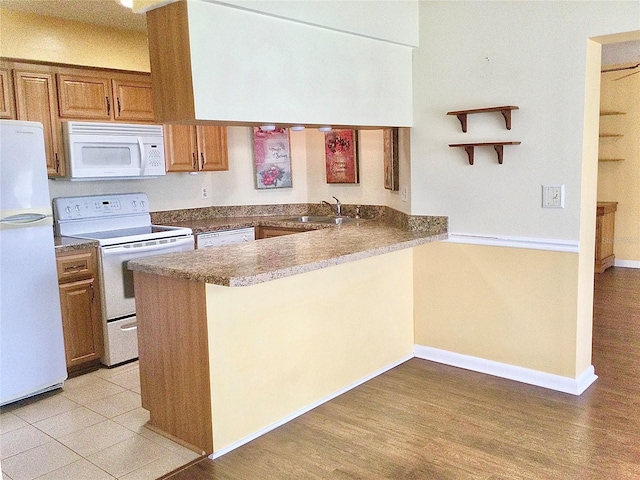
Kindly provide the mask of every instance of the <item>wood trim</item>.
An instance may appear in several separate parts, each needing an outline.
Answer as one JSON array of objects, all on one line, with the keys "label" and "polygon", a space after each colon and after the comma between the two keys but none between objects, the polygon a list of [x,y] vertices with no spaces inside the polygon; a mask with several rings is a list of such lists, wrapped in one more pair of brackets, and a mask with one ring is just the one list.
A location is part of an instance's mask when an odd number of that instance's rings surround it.
[{"label": "wood trim", "polygon": [[147,27],[154,98],[154,108],[157,122],[166,123],[195,120],[195,107],[193,89],[187,6],[187,2],[181,1],[164,6],[147,12]]},{"label": "wood trim", "polygon": [[15,108],[15,98],[13,90],[13,83],[10,71],[8,68],[0,68],[0,118],[5,119],[15,119],[16,115]]},{"label": "wood trim", "polygon": [[197,448],[197,453],[213,453],[213,441],[205,285],[204,283],[166,277],[134,271],[134,281],[138,335],[142,406],[150,412],[150,425]]}]

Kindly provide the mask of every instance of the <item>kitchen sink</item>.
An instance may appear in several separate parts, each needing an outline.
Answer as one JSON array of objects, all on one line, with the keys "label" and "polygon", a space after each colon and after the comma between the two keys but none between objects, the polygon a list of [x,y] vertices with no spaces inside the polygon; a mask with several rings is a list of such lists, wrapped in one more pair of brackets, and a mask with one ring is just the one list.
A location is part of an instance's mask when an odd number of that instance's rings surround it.
[{"label": "kitchen sink", "polygon": [[354,220],[353,218],[342,216],[299,216],[295,217],[290,217],[283,220],[290,222],[303,223],[320,223],[341,224],[350,222]]}]

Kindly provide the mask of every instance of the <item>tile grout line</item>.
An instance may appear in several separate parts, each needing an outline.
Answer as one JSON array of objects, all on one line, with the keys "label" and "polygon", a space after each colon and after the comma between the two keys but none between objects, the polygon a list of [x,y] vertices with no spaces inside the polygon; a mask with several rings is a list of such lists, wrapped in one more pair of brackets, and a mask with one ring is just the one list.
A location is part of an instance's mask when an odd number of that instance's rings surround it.
[{"label": "tile grout line", "polygon": [[[122,389],[122,391],[87,401],[80,401],[76,398],[70,398],[66,396],[64,386],[58,394],[75,406],[50,416],[33,421],[27,420],[14,412],[39,402],[35,401],[1,413],[11,413],[26,424],[11,431],[18,430],[29,426],[44,434],[49,440],[44,443],[10,456],[8,459],[45,445],[53,445],[54,441],[58,446],[68,450],[79,458],[42,475],[48,475],[58,470],[62,470],[79,461],[83,460],[89,463],[112,478],[116,477],[92,461],[89,457],[110,448],[114,447],[134,438],[141,439],[154,445],[154,447],[164,452],[160,457],[151,460],[122,475],[118,478],[131,474],[137,471],[146,469],[153,463],[171,455],[184,460],[185,464],[189,461],[181,451],[172,449],[154,438],[150,438],[141,433],[140,428],[146,428],[146,422],[135,429],[130,425],[122,424],[113,419],[128,414],[143,407],[137,406],[126,410],[113,416],[106,415],[89,407],[89,405],[112,398],[127,392],[139,397],[140,393],[132,388],[139,389],[139,385],[133,385],[129,382],[123,381],[124,385],[113,381],[113,379],[127,374],[131,375],[139,368],[137,365],[128,367],[121,372],[108,371],[107,377],[91,372],[80,377],[90,385],[92,381],[105,382]],[[35,424],[81,408],[83,408],[104,418],[96,423],[73,431],[63,435],[60,438],[77,433],[105,422],[112,422],[126,429],[134,435],[111,445],[89,455],[85,456],[62,442],[49,433],[36,426]],[[83,391],[84,385],[68,388],[67,393]],[[7,478],[11,478],[4,470],[3,473]]]}]

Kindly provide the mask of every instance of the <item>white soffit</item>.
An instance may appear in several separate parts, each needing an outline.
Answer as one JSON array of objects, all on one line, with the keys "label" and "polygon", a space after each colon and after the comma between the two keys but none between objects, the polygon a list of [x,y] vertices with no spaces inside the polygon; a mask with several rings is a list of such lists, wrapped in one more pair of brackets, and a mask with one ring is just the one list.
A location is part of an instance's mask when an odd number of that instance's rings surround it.
[{"label": "white soffit", "polygon": [[414,0],[265,0],[258,1],[253,0],[200,0],[205,2],[224,4],[281,18],[340,31],[417,48],[419,41],[419,15],[418,2]]},{"label": "white soffit", "polygon": [[222,3],[191,0],[187,3],[195,113],[196,119],[232,122],[375,126],[412,126],[412,47],[293,21],[244,9],[234,8]]}]

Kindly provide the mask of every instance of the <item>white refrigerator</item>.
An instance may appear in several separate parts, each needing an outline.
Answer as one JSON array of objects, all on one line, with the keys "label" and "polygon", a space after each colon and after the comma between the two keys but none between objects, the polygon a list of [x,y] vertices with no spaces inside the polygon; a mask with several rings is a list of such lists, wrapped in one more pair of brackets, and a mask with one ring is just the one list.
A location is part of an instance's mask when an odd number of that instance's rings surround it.
[{"label": "white refrigerator", "polygon": [[49,195],[42,123],[0,119],[0,406],[5,404],[62,386],[67,376],[54,246],[51,203]]}]

